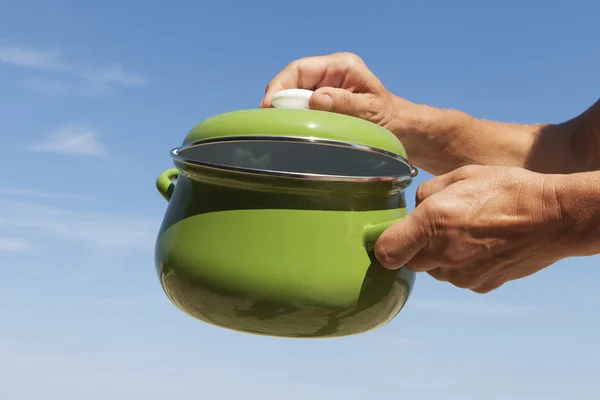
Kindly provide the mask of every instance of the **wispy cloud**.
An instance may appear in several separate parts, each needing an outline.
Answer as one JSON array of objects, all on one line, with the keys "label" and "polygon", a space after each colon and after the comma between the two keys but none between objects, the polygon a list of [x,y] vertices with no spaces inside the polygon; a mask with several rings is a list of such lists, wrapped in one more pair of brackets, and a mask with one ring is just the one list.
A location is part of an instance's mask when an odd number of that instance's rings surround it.
[{"label": "wispy cloud", "polygon": [[443,313],[465,314],[470,315],[498,316],[521,317],[528,316],[538,310],[536,307],[521,305],[514,305],[501,303],[497,302],[472,299],[463,301],[451,300],[431,300],[413,299],[409,306],[424,311]]},{"label": "wispy cloud", "polygon": [[25,80],[23,85],[27,88],[37,92],[49,95],[60,95],[67,94],[70,92],[77,92],[78,94],[85,95],[86,92],[85,87],[74,86],[62,81],[38,77],[33,77]]},{"label": "wispy cloud", "polygon": [[369,335],[372,339],[375,344],[383,346],[389,348],[400,348],[404,349],[420,347],[420,346],[424,345],[424,341],[419,338],[412,337],[401,334],[397,332],[393,332],[387,329],[381,329],[370,332]]},{"label": "wispy cloud", "polygon": [[107,155],[107,150],[99,141],[94,131],[89,127],[85,125],[66,125],[56,129],[50,133],[46,140],[34,144],[29,147],[29,151],[40,152],[46,152],[70,155],[88,156],[97,157],[102,157]]},{"label": "wispy cloud", "polygon": [[77,199],[81,197],[71,193],[62,193],[48,192],[36,190],[18,188],[0,187],[0,196],[30,197],[46,198],[51,199]]},{"label": "wispy cloud", "polygon": [[394,348],[410,348],[419,347],[419,346],[423,345],[423,341],[417,339],[400,337],[392,337],[387,340],[387,344],[391,347]]},{"label": "wispy cloud", "polygon": [[24,84],[27,88],[50,95],[74,94],[89,97],[112,93],[115,87],[121,86],[134,87],[143,87],[148,85],[149,81],[146,76],[126,70],[121,64],[115,63],[97,66],[91,66],[86,64],[69,62],[64,59],[60,51],[39,49],[0,43],[0,63],[16,67],[25,68],[31,71],[43,71],[47,74],[54,74],[49,77],[45,76],[30,76],[25,79]]},{"label": "wispy cloud", "polygon": [[48,239],[55,240],[61,240],[90,246],[94,248],[114,250],[125,249],[151,249],[154,245],[155,236],[161,221],[133,215],[118,215],[114,214],[81,212],[65,208],[54,207],[23,201],[0,200],[0,234],[15,233],[29,242],[39,241],[46,243]]},{"label": "wispy cloud", "polygon": [[[263,369],[248,370],[236,365],[234,357],[220,357],[226,361],[220,363],[210,362],[208,367],[200,367],[186,357],[173,363],[164,360],[176,359],[169,354],[141,352],[136,349],[115,350],[124,337],[110,341],[106,349],[99,351],[95,341],[78,337],[74,342],[78,343],[82,340],[89,345],[82,349],[45,339],[41,337],[37,340],[9,339],[0,344],[2,359],[0,363],[0,397],[9,399],[38,398],[52,392],[53,398],[120,399],[142,398],[147,399],[163,399],[167,397],[186,398],[197,389],[199,375],[203,382],[210,382],[209,387],[203,388],[203,398],[224,399],[223,388],[228,386],[230,374],[237,374],[236,383],[253,394],[265,392],[262,382],[271,377],[275,370]],[[268,386],[284,393],[290,389],[284,386],[290,383],[277,376],[276,384]],[[231,397],[239,397],[240,392],[230,389]],[[277,398],[282,396],[274,395],[266,398]]]},{"label": "wispy cloud", "polygon": [[17,66],[32,68],[47,69],[53,70],[62,69],[70,69],[60,61],[60,53],[57,51],[43,51],[20,47],[4,45],[0,44],[0,62]]},{"label": "wispy cloud", "polygon": [[0,237],[0,252],[18,252],[25,251],[30,249],[30,245],[28,242],[18,239],[10,238],[6,238]]},{"label": "wispy cloud", "polygon": [[107,85],[114,84],[128,86],[146,86],[148,83],[148,79],[141,75],[125,71],[121,65],[117,64],[112,64],[112,65],[105,67],[86,70],[81,70],[81,75],[90,81],[96,84],[100,84]]}]

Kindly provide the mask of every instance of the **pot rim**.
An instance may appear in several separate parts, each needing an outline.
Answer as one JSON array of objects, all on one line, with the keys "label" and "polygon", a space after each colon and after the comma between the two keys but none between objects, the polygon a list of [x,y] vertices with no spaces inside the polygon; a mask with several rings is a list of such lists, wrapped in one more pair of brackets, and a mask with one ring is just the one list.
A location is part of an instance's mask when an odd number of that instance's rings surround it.
[{"label": "pot rim", "polygon": [[[359,182],[396,182],[414,178],[418,175],[418,170],[405,158],[392,152],[371,146],[348,142],[311,137],[247,135],[249,136],[230,136],[197,140],[172,149],[170,153],[174,161],[187,165],[204,167],[263,176],[283,177],[316,181]],[[388,176],[366,176],[336,175],[292,172],[255,168],[238,167],[209,162],[194,160],[181,156],[179,152],[193,147],[218,143],[246,142],[247,141],[294,142],[301,142],[322,145],[349,148],[378,154],[402,163],[410,169],[409,174]]]}]

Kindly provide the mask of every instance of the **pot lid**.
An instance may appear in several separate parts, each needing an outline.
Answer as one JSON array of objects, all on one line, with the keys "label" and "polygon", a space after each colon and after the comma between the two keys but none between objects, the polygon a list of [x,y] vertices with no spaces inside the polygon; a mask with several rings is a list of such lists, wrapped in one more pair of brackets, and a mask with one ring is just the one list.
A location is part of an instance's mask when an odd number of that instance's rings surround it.
[{"label": "pot lid", "polygon": [[356,117],[330,112],[312,110],[308,109],[308,101],[313,91],[300,89],[291,89],[276,93],[273,97],[273,104],[275,108],[263,108],[242,110],[223,113],[206,119],[191,129],[183,141],[183,146],[200,140],[246,136],[266,136],[283,138],[287,137],[339,141],[367,146],[387,151],[405,158],[407,157],[405,149],[401,143],[391,132],[376,124]]}]

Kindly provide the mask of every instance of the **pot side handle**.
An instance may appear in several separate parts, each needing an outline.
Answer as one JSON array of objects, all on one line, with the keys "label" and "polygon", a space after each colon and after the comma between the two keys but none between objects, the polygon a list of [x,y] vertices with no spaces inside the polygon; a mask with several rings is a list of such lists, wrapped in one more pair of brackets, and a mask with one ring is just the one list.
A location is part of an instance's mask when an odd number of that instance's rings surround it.
[{"label": "pot side handle", "polygon": [[174,180],[176,180],[179,174],[179,170],[175,168],[171,168],[166,170],[159,175],[156,181],[156,187],[160,194],[168,201],[169,201],[173,193],[175,187]]}]

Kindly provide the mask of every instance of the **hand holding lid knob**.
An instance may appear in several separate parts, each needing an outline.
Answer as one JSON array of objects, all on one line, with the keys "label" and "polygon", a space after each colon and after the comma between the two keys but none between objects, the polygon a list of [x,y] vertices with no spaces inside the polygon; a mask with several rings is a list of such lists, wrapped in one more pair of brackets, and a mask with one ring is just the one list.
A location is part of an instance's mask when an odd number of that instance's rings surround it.
[{"label": "hand holding lid knob", "polygon": [[313,90],[301,89],[287,89],[278,92],[273,95],[271,100],[273,107],[277,108],[288,109],[309,109],[309,100],[313,93]]}]

